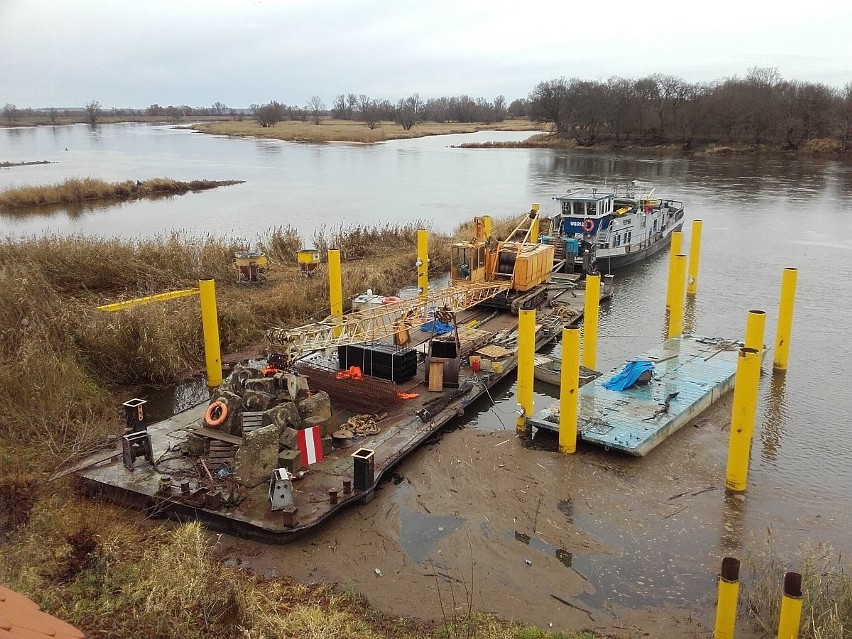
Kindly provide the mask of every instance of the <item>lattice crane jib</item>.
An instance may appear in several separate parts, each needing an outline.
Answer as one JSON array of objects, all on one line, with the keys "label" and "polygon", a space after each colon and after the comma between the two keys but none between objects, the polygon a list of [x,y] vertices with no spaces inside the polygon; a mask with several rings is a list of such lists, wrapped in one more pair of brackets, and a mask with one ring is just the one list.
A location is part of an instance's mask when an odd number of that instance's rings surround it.
[{"label": "lattice crane jib", "polygon": [[377,341],[391,336],[401,329],[408,328],[427,322],[429,309],[438,309],[456,313],[468,309],[509,290],[512,283],[503,281],[499,282],[482,282],[444,288],[430,293],[425,303],[419,298],[404,299],[377,307],[345,314],[341,319],[329,317],[319,322],[289,329],[273,328],[266,333],[271,349],[283,355],[287,364],[291,364],[298,358],[310,352],[346,345]]}]

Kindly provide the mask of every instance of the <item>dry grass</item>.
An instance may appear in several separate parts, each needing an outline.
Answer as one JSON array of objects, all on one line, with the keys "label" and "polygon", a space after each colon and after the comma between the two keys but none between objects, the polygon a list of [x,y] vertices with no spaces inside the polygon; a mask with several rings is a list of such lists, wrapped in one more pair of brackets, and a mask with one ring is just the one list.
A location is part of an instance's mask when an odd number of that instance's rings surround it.
[{"label": "dry grass", "polygon": [[[235,351],[260,341],[269,324],[292,325],[328,312],[327,282],[322,272],[314,278],[301,278],[295,260],[299,235],[291,228],[272,229],[260,242],[270,259],[270,282],[260,288],[237,284],[230,256],[246,244],[240,240],[194,240],[176,236],[141,242],[56,237],[0,242],[0,547],[0,582],[37,600],[46,610],[80,627],[91,636],[142,637],[306,637],[310,638],[455,637],[462,627],[467,638],[542,638],[552,636],[474,613],[442,625],[388,617],[369,608],[365,601],[326,585],[301,585],[285,579],[265,580],[224,564],[221,548],[196,523],[172,529],[147,522],[143,515],[77,496],[72,479],[50,482],[45,478],[62,463],[120,430],[121,421],[114,395],[123,385],[170,381],[204,361],[197,299],[184,298],[110,314],[95,310],[95,304],[194,285],[200,275],[216,277],[222,348]],[[414,282],[416,225],[395,227],[336,229],[318,234],[317,244],[343,247],[345,292],[350,297],[369,287],[389,295]],[[446,266],[449,238],[432,234],[429,241],[433,275]]]},{"label": "dry grass", "polygon": [[141,182],[130,180],[122,182],[109,183],[95,178],[70,178],[58,184],[16,188],[0,192],[0,209],[12,210],[46,206],[101,201],[121,201],[168,195],[178,195],[193,191],[204,190],[242,183],[238,181],[195,180],[188,182],[177,181],[167,178],[154,178]]},{"label": "dry grass", "polygon": [[273,127],[262,127],[254,120],[214,122],[194,125],[194,129],[204,133],[241,137],[252,136],[298,142],[318,143],[335,141],[368,144],[397,139],[405,139],[436,135],[468,133],[484,130],[536,130],[539,126],[525,119],[511,120],[493,124],[473,123],[439,123],[429,122],[417,124],[407,132],[400,125],[390,122],[384,122],[378,127],[371,130],[362,122],[328,119],[317,125],[312,122],[290,121],[279,122]]},{"label": "dry grass", "polygon": [[[825,544],[803,548],[801,564],[798,569],[802,576],[803,608],[802,612],[801,639],[852,639],[852,565],[844,564],[844,557]],[[740,601],[750,618],[759,629],[768,634],[776,635],[783,588],[784,575],[790,568],[786,561],[769,547],[766,552],[749,556],[744,562],[744,573],[741,577],[741,590]]]}]

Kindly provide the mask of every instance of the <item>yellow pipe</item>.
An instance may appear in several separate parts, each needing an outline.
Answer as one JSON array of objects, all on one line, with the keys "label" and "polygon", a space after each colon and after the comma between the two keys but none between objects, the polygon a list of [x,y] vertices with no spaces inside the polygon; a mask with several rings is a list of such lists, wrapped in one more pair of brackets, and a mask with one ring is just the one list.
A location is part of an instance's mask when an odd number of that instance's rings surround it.
[{"label": "yellow pipe", "polygon": [[485,239],[491,238],[492,230],[492,224],[493,224],[491,216],[482,216],[483,222],[483,230],[485,235]]},{"label": "yellow pipe", "polygon": [[666,311],[670,313],[671,305],[671,297],[673,290],[672,281],[674,276],[675,262],[675,256],[681,253],[682,245],[682,231],[673,231],[671,235],[671,240],[667,283]]},{"label": "yellow pipe", "polygon": [[530,231],[530,240],[528,240],[532,243],[538,243],[539,241],[540,218],[539,213],[540,207],[538,203],[533,203],[531,207],[531,213],[536,214],[532,221]]},{"label": "yellow pipe", "polygon": [[126,309],[134,306],[146,304],[159,301],[164,301],[198,294],[200,289],[186,289],[157,294],[123,301],[99,306],[96,308],[102,311],[113,312]]},{"label": "yellow pipe", "polygon": [[778,323],[775,344],[775,353],[773,367],[775,371],[787,371],[789,346],[791,336],[797,277],[797,268],[785,268],[783,275]]},{"label": "yellow pipe", "polygon": [[780,615],[777,639],[798,639],[799,635],[802,607],[801,574],[794,572],[785,573],[784,590],[780,607]]},{"label": "yellow pipe", "polygon": [[596,351],[600,294],[600,282],[601,278],[599,273],[594,273],[586,276],[583,324],[584,324],[582,365],[590,369],[595,369],[596,363]]},{"label": "yellow pipe", "polygon": [[424,303],[428,296],[428,270],[429,266],[428,247],[428,233],[426,229],[417,229],[417,284],[419,291],[419,297]]},{"label": "yellow pipe", "polygon": [[[342,324],[343,312],[342,275],[340,249],[328,249],[329,278],[330,314],[338,324]],[[332,331],[334,337],[339,337],[342,332],[342,326],[337,326]]]},{"label": "yellow pipe", "polygon": [[683,329],[683,322],[685,298],[684,292],[686,273],[686,263],[687,257],[683,254],[677,254],[674,259],[674,268],[672,280],[670,280],[670,285],[674,287],[669,293],[670,307],[667,337],[670,339],[682,333]]},{"label": "yellow pipe", "polygon": [[764,336],[766,317],[765,311],[759,310],[750,310],[748,314],[744,344],[746,348],[752,348],[762,353],[764,345]]},{"label": "yellow pipe", "polygon": [[576,453],[579,389],[580,343],[580,330],[576,327],[565,327],[562,332],[562,348],[559,432],[559,450],[563,453]]},{"label": "yellow pipe", "polygon": [[725,482],[727,490],[734,492],[742,492],[746,491],[751,440],[753,434],[759,387],[760,353],[755,349],[742,347],[739,351],[736,373]]},{"label": "yellow pipe", "polygon": [[687,295],[694,297],[697,291],[702,227],[703,223],[701,219],[693,220],[691,232],[689,262],[687,286]]},{"label": "yellow pipe", "polygon": [[520,310],[519,316],[517,383],[517,400],[521,408],[522,413],[518,417],[516,421],[516,429],[518,434],[523,434],[527,432],[526,418],[533,415],[534,356],[535,352],[535,310]]},{"label": "yellow pipe", "polygon": [[732,557],[724,557],[722,563],[722,567],[719,579],[718,595],[716,617],[713,638],[718,639],[733,639],[735,630],[739,581],[740,560]]},{"label": "yellow pipe", "polygon": [[205,349],[205,354],[207,378],[207,386],[212,387],[218,387],[222,382],[222,371],[215,288],[215,281],[211,278],[199,280],[199,285],[201,312]]}]

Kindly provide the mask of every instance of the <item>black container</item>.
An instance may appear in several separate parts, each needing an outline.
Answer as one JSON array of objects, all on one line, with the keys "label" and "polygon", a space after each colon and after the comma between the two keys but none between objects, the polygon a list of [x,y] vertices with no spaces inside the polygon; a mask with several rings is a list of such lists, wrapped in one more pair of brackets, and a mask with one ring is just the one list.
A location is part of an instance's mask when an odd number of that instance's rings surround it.
[{"label": "black container", "polygon": [[401,347],[388,344],[376,344],[372,345],[354,345],[338,346],[338,353],[340,369],[347,369],[353,366],[359,367],[364,374],[399,383],[406,381],[414,377],[417,372],[417,353],[413,348]]},{"label": "black container", "polygon": [[144,406],[148,400],[138,399],[134,398],[123,403],[125,411],[126,425],[127,429],[133,432],[140,432],[146,430],[146,424]]},{"label": "black container", "polygon": [[374,450],[364,448],[360,448],[352,454],[354,465],[354,488],[357,490],[366,491],[372,489],[375,483],[374,470]]}]

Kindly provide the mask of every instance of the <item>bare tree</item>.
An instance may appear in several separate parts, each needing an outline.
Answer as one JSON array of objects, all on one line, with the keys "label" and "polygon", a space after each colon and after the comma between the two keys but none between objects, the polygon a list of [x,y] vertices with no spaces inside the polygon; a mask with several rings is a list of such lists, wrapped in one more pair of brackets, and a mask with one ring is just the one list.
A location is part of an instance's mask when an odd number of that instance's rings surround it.
[{"label": "bare tree", "polygon": [[266,104],[262,105],[251,105],[252,110],[258,123],[262,128],[272,127],[278,122],[284,119],[285,115],[285,105],[273,100]]},{"label": "bare tree", "polygon": [[321,121],[321,116],[325,113],[326,107],[324,103],[320,97],[315,95],[316,96],[311,97],[306,107],[306,111],[310,113],[313,120],[316,125],[319,125]]},{"label": "bare tree", "polygon": [[92,100],[91,102],[85,105],[84,109],[86,117],[87,122],[91,125],[97,124],[97,120],[101,113],[101,106],[98,101]]},{"label": "bare tree", "polygon": [[14,124],[18,121],[19,112],[15,104],[7,103],[4,107],[3,112],[4,117],[9,124]]},{"label": "bare tree", "polygon": [[217,101],[212,106],[212,110],[215,115],[224,115],[228,112],[228,108],[224,103]]},{"label": "bare tree", "polygon": [[405,99],[400,100],[396,108],[395,121],[402,126],[404,130],[408,131],[413,127],[422,116],[423,104],[418,94],[416,93]]}]

